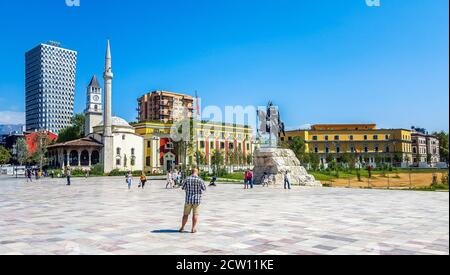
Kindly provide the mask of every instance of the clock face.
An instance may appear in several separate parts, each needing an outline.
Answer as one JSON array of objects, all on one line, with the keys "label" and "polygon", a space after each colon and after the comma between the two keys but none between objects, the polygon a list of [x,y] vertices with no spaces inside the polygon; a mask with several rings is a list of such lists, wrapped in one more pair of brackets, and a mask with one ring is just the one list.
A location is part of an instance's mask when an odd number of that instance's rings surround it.
[{"label": "clock face", "polygon": [[100,101],[100,97],[98,95],[94,95],[93,97],[93,101],[95,102],[99,102]]}]

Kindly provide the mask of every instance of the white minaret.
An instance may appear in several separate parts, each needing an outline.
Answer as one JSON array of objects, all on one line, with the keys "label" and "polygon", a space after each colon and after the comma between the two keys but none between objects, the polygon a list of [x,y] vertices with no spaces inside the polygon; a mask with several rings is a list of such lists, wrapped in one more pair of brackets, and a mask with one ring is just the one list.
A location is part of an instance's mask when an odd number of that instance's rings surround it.
[{"label": "white minaret", "polygon": [[105,69],[103,77],[104,79],[104,102],[103,125],[103,142],[104,146],[103,151],[103,156],[104,172],[107,173],[111,172],[113,170],[114,154],[113,142],[112,127],[112,80],[113,78],[111,56],[110,43],[108,39],[107,45],[105,65]]}]

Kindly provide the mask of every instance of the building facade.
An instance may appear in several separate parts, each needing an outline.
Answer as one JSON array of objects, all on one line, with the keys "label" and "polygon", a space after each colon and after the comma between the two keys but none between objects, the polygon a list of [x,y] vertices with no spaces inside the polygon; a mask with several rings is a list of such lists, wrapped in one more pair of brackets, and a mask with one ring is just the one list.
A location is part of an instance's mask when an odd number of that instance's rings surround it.
[{"label": "building facade", "polygon": [[64,168],[69,167],[72,169],[85,169],[89,170],[92,166],[101,163],[101,153],[103,146],[103,144],[96,140],[92,138],[84,138],[76,140],[52,145],[48,146],[48,158],[50,167],[66,169]]},{"label": "building facade", "polygon": [[[136,134],[133,126],[121,118],[112,116],[112,82],[113,78],[112,67],[112,60],[109,40],[106,51],[104,77],[104,104],[102,104],[101,93],[101,89],[96,77],[93,77],[88,88],[87,109],[86,113],[91,115],[86,117],[89,132],[85,138],[65,143],[52,145],[49,149],[49,158],[52,164],[63,168],[68,167],[77,169],[90,169],[91,165],[102,164],[104,168],[104,173],[109,173],[114,170],[127,171],[142,171],[144,158],[144,140],[142,136]],[[98,110],[103,106],[103,111]]]},{"label": "building facade", "polygon": [[147,94],[138,99],[138,122],[153,122],[157,121],[166,123],[180,120],[188,117],[188,118],[192,117],[194,105],[194,99],[192,96],[176,93],[164,91],[154,91]]},{"label": "building facade", "polygon": [[439,141],[437,137],[430,135],[423,129],[419,129],[413,128],[411,133],[412,139],[412,150],[413,162],[414,166],[426,168],[427,167],[434,167],[440,162]]},{"label": "building facade", "polygon": [[288,131],[285,137],[281,137],[281,141],[289,141],[298,136],[306,141],[306,152],[319,155],[321,165],[327,165],[327,160],[333,159],[339,163],[343,154],[351,154],[356,157],[359,163],[366,166],[375,166],[379,163],[389,163],[394,165],[406,167],[412,164],[412,144],[411,131],[403,129],[377,129],[376,124],[342,124],[338,125],[313,125],[309,130],[302,130]]},{"label": "building facade", "polygon": [[58,135],[55,134],[49,131],[43,130],[41,131],[37,131],[33,132],[25,133],[25,140],[27,145],[28,151],[29,154],[33,154],[37,151],[39,142],[42,142],[42,140],[46,140],[44,141],[49,144],[54,142],[58,139]]},{"label": "building facade", "polygon": [[0,146],[2,146],[7,149],[11,150],[15,148],[14,147],[19,139],[25,138],[25,135],[22,133],[11,133],[9,134],[1,135],[0,138]]},{"label": "building facade", "polygon": [[211,166],[215,152],[219,152],[223,157],[223,165],[246,166],[251,164],[251,158],[254,148],[252,128],[242,125],[238,125],[210,122],[194,122],[191,148],[184,149],[180,147],[179,143],[173,141],[171,137],[171,133],[174,129],[174,123],[145,122],[134,125],[135,131],[144,138],[144,147],[145,157],[144,170],[147,172],[157,173],[171,170],[183,165]]},{"label": "building facade", "polygon": [[77,58],[77,52],[72,50],[61,48],[56,44],[41,44],[29,51],[25,55],[25,85],[26,127],[26,131],[45,130],[57,133],[61,130],[71,125],[71,120],[74,114],[74,100]]}]

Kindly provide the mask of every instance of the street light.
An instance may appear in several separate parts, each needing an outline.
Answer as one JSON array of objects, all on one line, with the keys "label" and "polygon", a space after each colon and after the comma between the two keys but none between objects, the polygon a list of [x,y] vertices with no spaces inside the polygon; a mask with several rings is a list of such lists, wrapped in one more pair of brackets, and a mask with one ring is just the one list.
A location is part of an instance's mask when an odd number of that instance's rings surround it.
[{"label": "street light", "polygon": [[[17,144],[14,144],[13,147],[13,151],[12,149],[13,155],[14,156],[16,157],[16,162],[17,160]],[[17,171],[18,168],[17,167],[16,163],[14,163],[14,168],[13,172],[14,171],[16,175],[16,179],[18,178]]]}]

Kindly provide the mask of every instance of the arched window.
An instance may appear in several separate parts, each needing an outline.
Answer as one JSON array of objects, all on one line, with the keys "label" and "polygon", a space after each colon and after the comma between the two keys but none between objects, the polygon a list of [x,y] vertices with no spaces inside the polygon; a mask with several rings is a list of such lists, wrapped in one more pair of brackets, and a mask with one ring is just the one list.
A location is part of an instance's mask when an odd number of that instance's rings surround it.
[{"label": "arched window", "polygon": [[91,157],[91,164],[94,165],[98,164],[100,161],[100,155],[98,151],[96,150],[92,152]]},{"label": "arched window", "polygon": [[87,150],[83,150],[85,151],[82,151],[81,156],[80,163],[81,161],[81,166],[88,166],[89,164],[89,152]]},{"label": "arched window", "polygon": [[67,152],[65,149],[63,152],[63,160],[64,166],[67,166],[68,165],[68,161]]},{"label": "arched window", "polygon": [[78,152],[74,150],[70,152],[70,157],[69,155],[70,161],[69,159],[70,165],[71,166],[78,166],[79,163],[78,158]]}]

